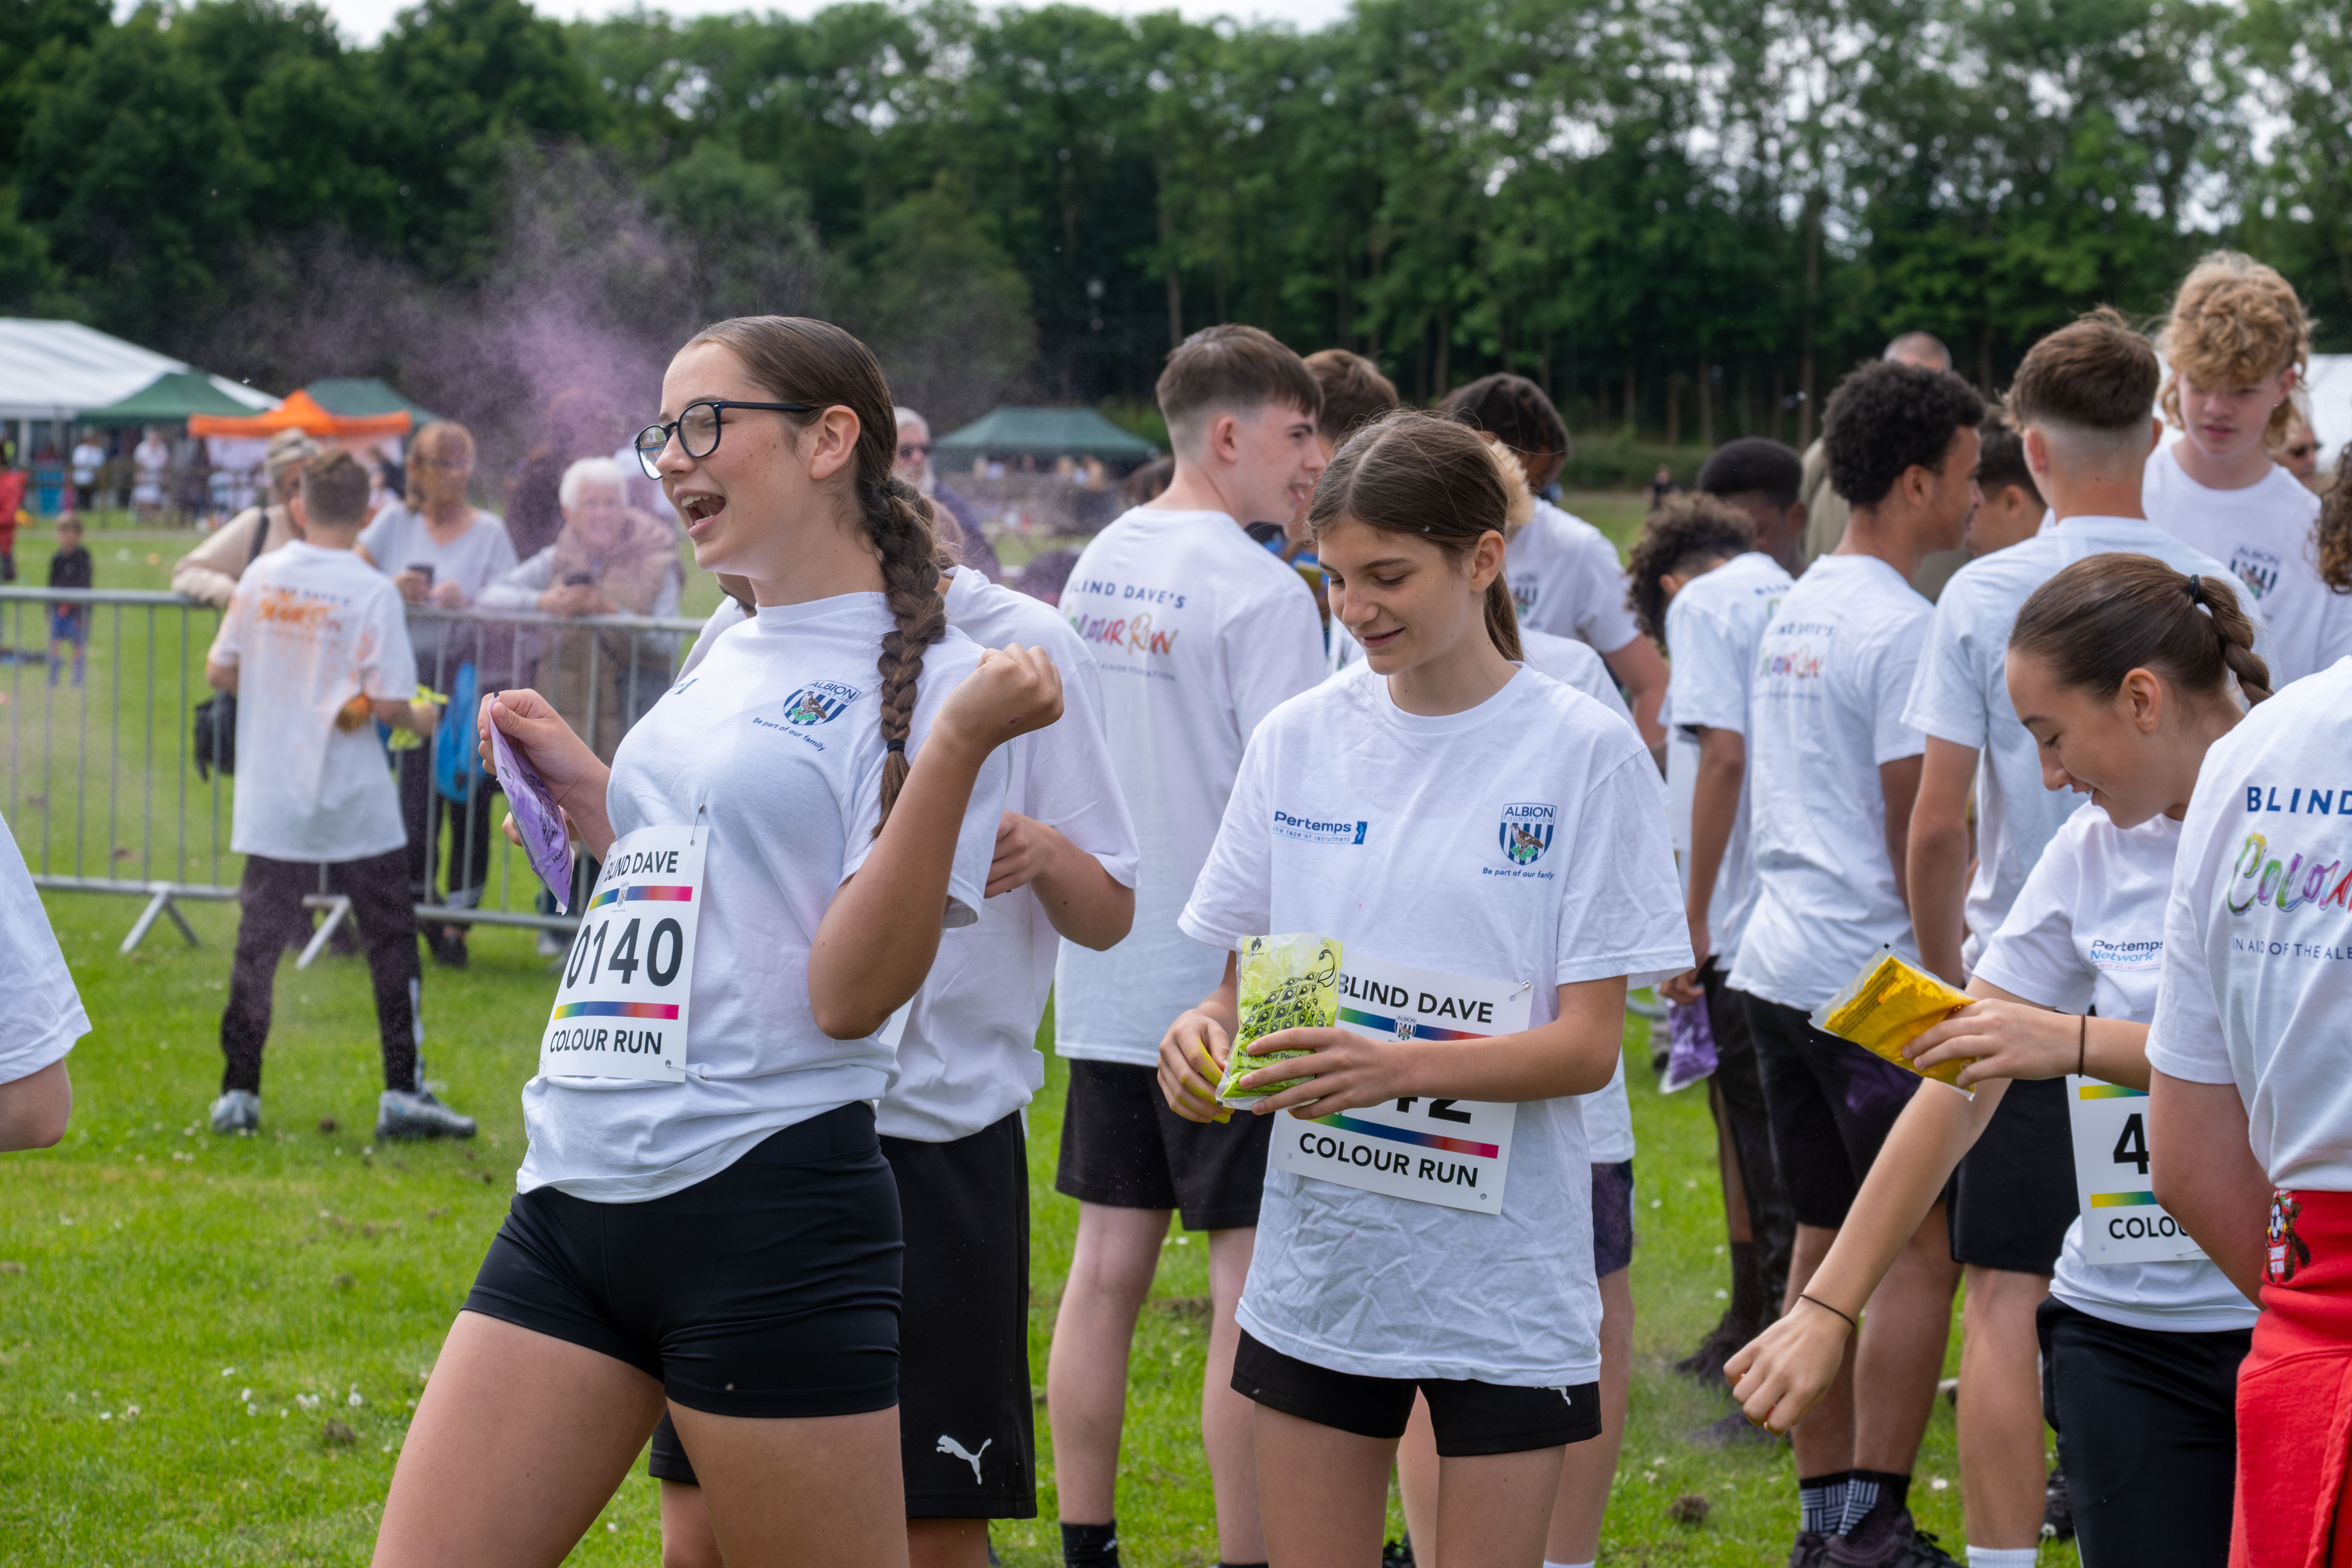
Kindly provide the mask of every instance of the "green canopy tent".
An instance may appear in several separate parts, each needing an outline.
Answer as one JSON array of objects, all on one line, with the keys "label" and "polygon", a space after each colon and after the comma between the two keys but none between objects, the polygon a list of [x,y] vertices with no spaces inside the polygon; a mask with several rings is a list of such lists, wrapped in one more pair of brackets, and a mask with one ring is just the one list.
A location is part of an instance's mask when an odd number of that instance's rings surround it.
[{"label": "green canopy tent", "polygon": [[1025,407],[1001,406],[970,425],[933,440],[933,458],[940,468],[966,468],[979,458],[1030,458],[1045,464],[1065,456],[1076,458],[1093,457],[1107,462],[1133,464],[1148,461],[1160,455],[1156,446],[1118,426],[1094,409],[1082,407]]},{"label": "green canopy tent", "polygon": [[239,417],[252,416],[254,409],[222,392],[201,372],[166,372],[144,387],[112,405],[79,414],[79,423],[104,426],[177,425],[197,414]]},{"label": "green canopy tent", "polygon": [[441,416],[412,402],[383,380],[374,377],[342,377],[316,379],[301,389],[331,414],[345,417],[370,417],[406,411],[412,417],[412,429],[437,420]]}]

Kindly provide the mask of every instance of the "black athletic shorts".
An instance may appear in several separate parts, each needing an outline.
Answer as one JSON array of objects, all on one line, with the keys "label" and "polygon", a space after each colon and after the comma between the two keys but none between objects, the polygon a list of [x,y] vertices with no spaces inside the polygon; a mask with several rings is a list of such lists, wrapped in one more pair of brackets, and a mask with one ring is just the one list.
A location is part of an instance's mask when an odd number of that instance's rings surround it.
[{"label": "black athletic shorts", "polygon": [[1959,1163],[1951,1190],[1949,1247],[1954,1262],[2032,1275],[2051,1275],[2078,1207],[2065,1081],[2062,1079],[2011,1081],[1978,1142]]},{"label": "black athletic shorts", "polygon": [[1202,1232],[1256,1226],[1275,1117],[1236,1110],[1226,1122],[1194,1123],[1167,1107],[1153,1068],[1074,1058],[1070,1063],[1055,1190],[1086,1202],[1113,1207],[1179,1211],[1183,1229]]},{"label": "black athletic shorts", "polygon": [[[973,1136],[942,1143],[883,1137],[880,1146],[896,1177],[906,1235],[899,1416],[907,1513],[909,1518],[1028,1519],[1036,1517],[1033,1405],[1027,1345],[1029,1223],[1025,1139],[1017,1111]],[[647,1470],[662,1480],[698,1484],[675,1426],[666,1414],[654,1434]]]},{"label": "black athletic shorts", "polygon": [[856,1101],[773,1134],[722,1171],[680,1192],[639,1203],[593,1203],[545,1186],[514,1197],[464,1308],[601,1352],[659,1378],[669,1400],[700,1412],[754,1418],[835,1416],[887,1409],[898,1403],[901,1233],[897,1188],[877,1144],[871,1107]]},{"label": "black athletic shorts", "polygon": [[1629,1267],[1634,1247],[1633,1207],[1634,1182],[1633,1162],[1591,1164],[1591,1223],[1596,1278],[1602,1278]]},{"label": "black athletic shorts", "polygon": [[2055,1430],[2084,1568],[2160,1563],[2186,1568],[2223,1568],[2230,1559],[2236,1448],[2236,1390],[2239,1368],[2251,1348],[2251,1329],[2198,1332],[2161,1331],[2116,1324],[2047,1297],[2038,1310],[2045,1416]]},{"label": "black athletic shorts", "polygon": [[1807,1012],[1743,994],[1757,1053],[1777,1166],[1798,1224],[1827,1229],[1842,1226],[1874,1157],[1921,1079],[1918,1076],[1812,1026]]},{"label": "black athletic shorts", "polygon": [[1396,1440],[1405,1432],[1416,1389],[1428,1399],[1437,1453],[1444,1458],[1523,1452],[1589,1440],[1601,1435],[1598,1382],[1560,1387],[1502,1385],[1473,1380],[1383,1378],[1331,1371],[1275,1351],[1243,1330],[1237,1345],[1232,1387],[1254,1402],[1310,1422],[1368,1437]]}]

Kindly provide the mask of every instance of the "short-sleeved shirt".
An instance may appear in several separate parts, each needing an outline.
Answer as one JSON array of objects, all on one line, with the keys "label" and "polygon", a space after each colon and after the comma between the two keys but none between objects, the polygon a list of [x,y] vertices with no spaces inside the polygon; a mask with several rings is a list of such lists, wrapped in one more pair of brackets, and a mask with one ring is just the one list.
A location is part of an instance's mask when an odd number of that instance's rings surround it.
[{"label": "short-sleeved shirt", "polygon": [[[816,1026],[807,994],[813,938],[841,884],[863,867],[873,847],[886,749],[879,724],[878,647],[895,624],[883,595],[869,592],[761,610],[755,621],[715,640],[699,668],[671,689],[622,742],[614,759],[606,807],[616,836],[649,826],[708,826],[709,836],[691,978],[685,1081],[538,1075],[523,1087],[529,1149],[517,1179],[522,1192],[548,1184],[593,1202],[641,1202],[678,1191],[719,1172],[771,1134],[855,1100],[882,1099],[897,1078],[893,1050],[877,1037],[835,1040]],[[958,825],[943,925],[971,924],[982,905],[1009,766],[1000,747],[982,768]],[[979,661],[980,647],[953,629],[927,648],[908,740],[915,759],[944,703]],[[785,721],[806,688],[821,682],[831,704],[822,721]]]},{"label": "short-sleeved shirt", "polygon": [[[486,588],[518,565],[515,549],[502,520],[490,512],[477,510],[472,526],[445,543],[434,540],[422,516],[402,502],[393,502],[380,510],[361,533],[358,542],[386,577],[395,576],[413,566],[431,565],[435,585],[454,582],[461,587],[469,604],[481,597]],[[474,641],[467,637],[450,638],[446,622],[424,617],[412,630],[424,678],[443,690],[457,676],[457,661],[473,657]]]},{"label": "short-sleeved shirt", "polygon": [[1322,625],[1311,594],[1297,570],[1255,542],[1235,521],[1223,513],[1142,508],[1126,512],[1086,547],[1057,605],[1097,663],[1104,698],[1105,731],[1139,847],[1131,934],[1107,952],[1062,944],[1055,994],[1056,1050],[1065,1057],[1153,1067],[1165,1026],[1216,988],[1223,976],[1223,953],[1184,934],[1177,921],[1212,844],[1248,738],[1267,712],[1325,677]]},{"label": "short-sleeved shirt", "polygon": [[[1687,583],[1668,604],[1664,627],[1671,658],[1665,708],[1670,727],[1677,735],[1697,729],[1724,730],[1746,737],[1748,731],[1751,684],[1765,628],[1795,584],[1783,568],[1769,555],[1750,551]],[[1708,903],[1708,932],[1719,966],[1727,971],[1735,959],[1756,897],[1750,844],[1748,783],[1744,774],[1738,805]]]},{"label": "short-sleeved shirt", "polygon": [[2147,1048],[2152,1066],[2173,1079],[2236,1085],[2248,1111],[2251,1149],[2274,1187],[2352,1192],[2352,1074],[2346,1069],[2347,1019],[2352,1017],[2352,656],[2264,700],[2207,752],[2183,826],[2167,915],[2165,964]]},{"label": "short-sleeved shirt", "polygon": [[2152,452],[2143,473],[2143,508],[2154,524],[2228,567],[2269,626],[2267,645],[2261,649],[2269,663],[2274,689],[2327,667],[2352,651],[2352,596],[2335,593],[2318,574],[2314,531],[2320,509],[2319,498],[2283,467],[2273,464],[2261,481],[2238,489],[2213,489],[2191,479],[2179,461],[2177,442]]},{"label": "short-sleeved shirt", "polygon": [[2221,563],[2147,520],[2079,515],[2058,521],[2032,538],[1970,562],[1951,578],[1939,600],[1906,703],[1905,718],[1931,737],[1981,752],[1977,780],[1978,861],[1966,900],[1969,961],[2003,921],[2027,874],[2077,803],[2070,794],[2044,788],[2038,743],[2015,715],[2005,679],[2007,646],[2018,614],[2033,592],[2063,568],[2095,554],[2123,552],[2154,556],[2185,574],[2221,575]]},{"label": "short-sleeved shirt", "polygon": [[235,852],[294,862],[343,862],[385,854],[407,843],[396,791],[373,722],[339,730],[336,717],[353,697],[405,701],[417,684],[402,600],[387,580],[352,552],[297,541],[254,562],[237,584],[207,658],[210,663],[237,669],[236,751],[239,765],[233,805],[231,846]]},{"label": "short-sleeved shirt", "polygon": [[1751,842],[1759,891],[1728,984],[1784,1006],[1810,1010],[1827,1001],[1885,947],[1916,960],[1916,940],[1885,840],[1886,812],[1880,767],[1923,752],[1924,736],[1902,716],[1932,609],[1889,563],[1865,554],[1832,554],[1816,561],[1783,600],[1760,640],[1752,687],[1748,774]]},{"label": "short-sleeved shirt", "polygon": [[[1977,963],[1977,976],[2029,1003],[2071,1013],[2145,1024],[2153,1016],[2164,961],[2164,912],[2182,825],[2162,815],[2129,829],[2116,827],[2102,807],[2085,801],[2064,821],[2039,858]],[[2202,1332],[2245,1329],[2257,1310],[2210,1260],[2200,1259],[2105,1265],[2091,1262],[2084,1241],[2084,1216],[2069,1226],[2052,1284],[2053,1294],[2079,1311],[2128,1326],[2165,1331]]]},{"label": "short-sleeved shirt", "polygon": [[[1524,668],[1478,708],[1438,718],[1403,713],[1390,698],[1387,680],[1361,664],[1275,710],[1255,736],[1183,921],[1194,939],[1227,951],[1252,935],[1306,931],[1338,939],[1347,954],[1531,987],[1530,1027],[1557,1018],[1559,985],[1622,975],[1639,986],[1691,966],[1654,767],[1635,732],[1586,697]],[[1571,1385],[1597,1375],[1599,1302],[1591,1237],[1589,1147],[1582,1108],[1572,1096],[1518,1104],[1501,1212],[1471,1214],[1269,1170],[1240,1321],[1262,1342],[1318,1366],[1370,1376],[1466,1378],[1513,1385]],[[1530,803],[1553,809],[1553,834],[1531,861],[1506,852],[1506,810]],[[1277,812],[1296,820],[1361,822],[1360,834],[1307,837],[1277,832]]]},{"label": "short-sleeved shirt", "polygon": [[1540,499],[1530,521],[1512,537],[1507,549],[1506,575],[1522,627],[1578,639],[1603,655],[1618,652],[1640,635],[1628,600],[1622,565],[1614,545],[1592,525]]},{"label": "short-sleeved shirt", "polygon": [[47,917],[7,823],[0,820],[0,993],[12,999],[5,1015],[0,1015],[0,1084],[17,1081],[61,1059],[91,1026]]}]

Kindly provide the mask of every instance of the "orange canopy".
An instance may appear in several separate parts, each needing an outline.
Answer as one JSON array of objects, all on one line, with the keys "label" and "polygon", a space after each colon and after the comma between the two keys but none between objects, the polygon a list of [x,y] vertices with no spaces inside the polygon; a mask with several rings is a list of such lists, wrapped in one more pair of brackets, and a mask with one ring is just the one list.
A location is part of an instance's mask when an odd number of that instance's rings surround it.
[{"label": "orange canopy", "polygon": [[345,416],[330,413],[305,391],[298,390],[289,395],[278,408],[248,416],[192,416],[187,423],[191,436],[266,437],[289,428],[298,428],[315,437],[360,437],[404,435],[411,430],[413,420],[405,410],[380,416]]}]

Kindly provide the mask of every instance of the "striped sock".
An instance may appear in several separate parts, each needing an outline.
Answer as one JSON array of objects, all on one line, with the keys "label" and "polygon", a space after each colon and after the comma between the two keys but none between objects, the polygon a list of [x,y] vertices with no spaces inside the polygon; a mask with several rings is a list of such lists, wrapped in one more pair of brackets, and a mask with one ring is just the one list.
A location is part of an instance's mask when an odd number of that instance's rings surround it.
[{"label": "striped sock", "polygon": [[1812,1478],[1800,1478],[1801,1531],[1825,1536],[1842,1533],[1851,1471],[1843,1471]]}]

